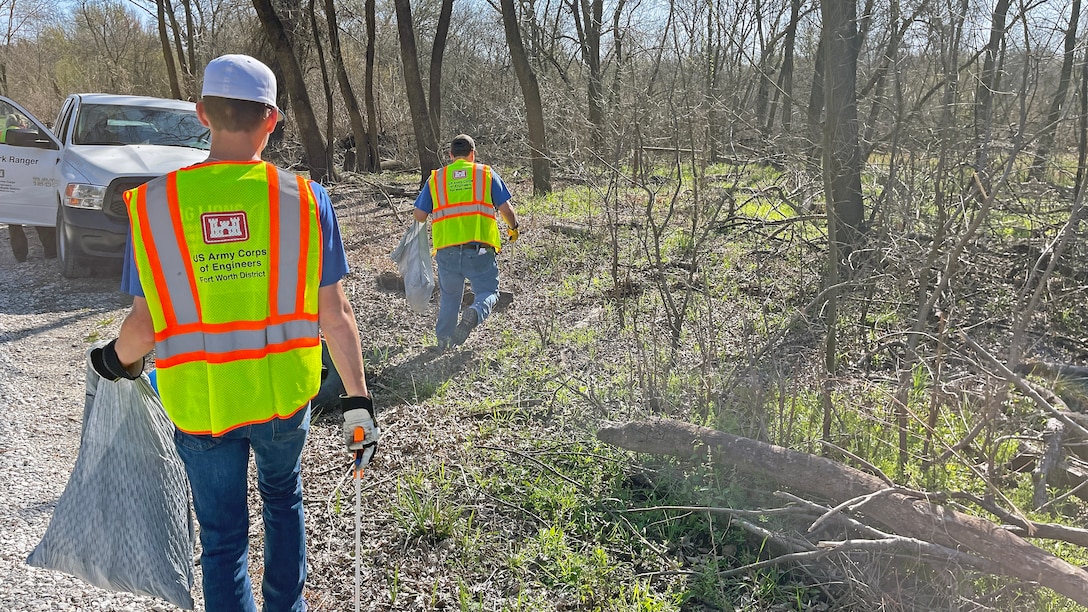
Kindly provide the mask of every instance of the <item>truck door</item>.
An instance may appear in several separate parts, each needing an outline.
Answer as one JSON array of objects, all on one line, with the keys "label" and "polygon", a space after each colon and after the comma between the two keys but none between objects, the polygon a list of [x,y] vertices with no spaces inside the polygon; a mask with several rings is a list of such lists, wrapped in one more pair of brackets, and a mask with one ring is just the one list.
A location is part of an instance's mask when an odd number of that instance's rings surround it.
[{"label": "truck door", "polygon": [[55,169],[59,158],[60,142],[44,124],[11,99],[0,96],[0,223],[53,227],[56,221]]}]

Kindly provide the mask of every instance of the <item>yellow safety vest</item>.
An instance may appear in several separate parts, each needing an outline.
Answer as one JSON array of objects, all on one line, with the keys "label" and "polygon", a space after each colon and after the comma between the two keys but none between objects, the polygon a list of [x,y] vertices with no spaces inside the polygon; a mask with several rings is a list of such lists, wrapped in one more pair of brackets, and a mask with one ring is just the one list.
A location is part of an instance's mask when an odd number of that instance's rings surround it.
[{"label": "yellow safety vest", "polygon": [[472,242],[481,242],[492,246],[497,250],[502,246],[491,191],[492,170],[489,166],[458,159],[444,168],[432,171],[428,184],[433,206],[432,215],[432,241],[435,249]]},{"label": "yellow safety vest", "polygon": [[322,250],[317,202],[309,181],[264,162],[214,162],[178,170],[125,193],[131,225],[135,261],[154,326],[158,388],[165,410],[178,428],[189,433],[218,435],[240,426],[290,416],[309,402],[320,387],[321,355],[318,322],[318,303]]}]

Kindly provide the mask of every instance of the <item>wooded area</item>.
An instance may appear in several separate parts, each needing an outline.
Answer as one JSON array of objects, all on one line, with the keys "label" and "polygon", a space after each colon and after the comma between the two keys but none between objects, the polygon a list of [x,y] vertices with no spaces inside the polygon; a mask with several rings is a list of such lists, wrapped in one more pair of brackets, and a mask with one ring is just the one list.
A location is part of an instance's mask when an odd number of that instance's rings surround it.
[{"label": "wooded area", "polygon": [[[405,165],[418,180],[445,162],[448,139],[461,132],[474,135],[482,158],[535,196],[520,203],[539,214],[539,231],[593,251],[591,266],[559,265],[557,252],[532,255],[565,273],[546,278],[552,286],[576,285],[582,302],[598,303],[623,349],[605,373],[569,370],[549,381],[549,392],[576,395],[594,414],[632,411],[708,426],[750,441],[819,455],[886,476],[852,475],[861,485],[838,492],[824,479],[794,490],[838,504],[889,487],[866,504],[887,516],[913,512],[914,530],[882,523],[920,547],[919,558],[963,552],[956,563],[1033,588],[1040,584],[1088,606],[1085,541],[1067,531],[1088,517],[1088,394],[1080,364],[1088,358],[1088,319],[1085,315],[1088,252],[1080,238],[1088,163],[1088,38],[1082,30],[1082,1],[1013,3],[1009,0],[759,0],[753,3],[601,0],[334,0],[299,2],[276,0],[0,0],[5,36],[0,52],[0,91],[47,119],[67,93],[89,90],[195,99],[204,63],[221,53],[248,52],[274,67],[289,120],[274,147],[275,161],[329,183],[356,180],[378,184],[383,166]],[[541,353],[555,348],[564,326],[543,318],[536,329]],[[1036,548],[1019,538],[1049,530],[1074,548]],[[926,539],[953,523],[979,539],[970,545],[951,531]],[[762,446],[771,472],[793,465]],[[1035,556],[1036,565],[1001,558],[1002,549]],[[689,443],[673,440],[666,455]]]}]

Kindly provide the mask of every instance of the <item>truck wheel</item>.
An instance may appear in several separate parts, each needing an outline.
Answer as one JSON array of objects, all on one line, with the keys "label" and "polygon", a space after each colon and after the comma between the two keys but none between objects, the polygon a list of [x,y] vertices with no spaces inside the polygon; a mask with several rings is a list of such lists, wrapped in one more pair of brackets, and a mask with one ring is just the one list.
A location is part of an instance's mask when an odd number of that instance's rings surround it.
[{"label": "truck wheel", "polygon": [[64,224],[63,215],[58,207],[56,226],[56,238],[58,258],[61,264],[62,275],[67,278],[82,278],[90,275],[90,268],[74,251],[68,241],[67,230]]}]

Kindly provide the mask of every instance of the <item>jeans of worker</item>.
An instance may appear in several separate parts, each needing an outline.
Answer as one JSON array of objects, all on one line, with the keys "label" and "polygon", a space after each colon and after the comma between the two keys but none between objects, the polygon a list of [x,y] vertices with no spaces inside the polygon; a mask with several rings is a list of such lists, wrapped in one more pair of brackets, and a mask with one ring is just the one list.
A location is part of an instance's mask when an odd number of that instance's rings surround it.
[{"label": "jeans of worker", "polygon": [[[12,251],[17,261],[24,262],[27,258],[29,250],[29,245],[24,226],[16,224],[8,224],[8,230]],[[51,227],[34,226],[43,247],[43,256],[47,259],[56,258],[56,229]]]},{"label": "jeans of worker", "polygon": [[206,612],[257,612],[248,572],[249,526],[247,473],[251,448],[255,458],[265,535],[264,566],[262,589],[265,612],[303,612],[306,608],[302,595],[306,572],[306,551],[300,458],[309,428],[310,408],[308,404],[289,418],[242,426],[217,437],[175,431],[175,444],[188,474],[203,549],[201,559]]},{"label": "jeans of worker", "polygon": [[478,316],[478,324],[482,323],[489,315],[498,298],[499,276],[494,249],[485,249],[482,254],[478,248],[462,248],[455,246],[439,249],[436,254],[437,272],[440,291],[439,312],[436,325],[436,334],[440,341],[451,337],[457,324],[464,288],[464,280],[469,279],[475,298],[471,307],[475,309]]}]

